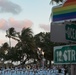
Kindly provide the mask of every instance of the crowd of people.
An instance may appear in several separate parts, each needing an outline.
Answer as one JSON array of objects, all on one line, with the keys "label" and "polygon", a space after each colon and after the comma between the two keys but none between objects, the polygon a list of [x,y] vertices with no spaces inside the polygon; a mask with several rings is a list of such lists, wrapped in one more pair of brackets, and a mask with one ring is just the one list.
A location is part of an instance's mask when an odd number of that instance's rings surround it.
[{"label": "crowd of people", "polygon": [[36,68],[26,67],[28,68],[24,67],[1,67],[0,70],[0,75],[69,75],[62,66],[62,68],[53,67],[51,68]]}]

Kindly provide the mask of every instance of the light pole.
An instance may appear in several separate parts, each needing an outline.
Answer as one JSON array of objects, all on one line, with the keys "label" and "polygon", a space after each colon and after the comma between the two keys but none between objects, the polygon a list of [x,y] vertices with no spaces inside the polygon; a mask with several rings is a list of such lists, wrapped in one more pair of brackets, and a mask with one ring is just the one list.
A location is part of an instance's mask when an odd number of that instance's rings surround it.
[{"label": "light pole", "polygon": [[42,50],[42,68],[44,68],[45,60],[44,56],[44,52]]},{"label": "light pole", "polygon": [[10,38],[9,39],[9,44],[11,48],[11,37],[9,33],[9,30],[6,30],[6,37]]},{"label": "light pole", "polygon": [[37,52],[40,58],[40,62],[42,62],[40,64],[43,69],[44,67],[45,60],[44,55],[44,51],[40,48],[39,47]]}]

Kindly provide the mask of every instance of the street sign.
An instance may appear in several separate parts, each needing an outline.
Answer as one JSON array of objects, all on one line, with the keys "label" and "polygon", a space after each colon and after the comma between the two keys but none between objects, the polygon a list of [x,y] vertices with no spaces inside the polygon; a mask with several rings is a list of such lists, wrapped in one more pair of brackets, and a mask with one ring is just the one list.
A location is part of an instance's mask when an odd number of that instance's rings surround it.
[{"label": "street sign", "polygon": [[54,63],[57,64],[76,64],[76,45],[66,45],[64,46],[58,46],[54,47]]},{"label": "street sign", "polygon": [[65,35],[66,33],[66,38],[67,40],[76,41],[76,25],[74,24],[68,25],[70,24],[66,24],[65,28],[66,32]]},{"label": "street sign", "polygon": [[52,23],[51,26],[51,31],[50,29],[51,33],[51,41],[54,42],[65,43],[72,42],[76,42],[76,24],[70,22],[66,22],[64,23]]}]

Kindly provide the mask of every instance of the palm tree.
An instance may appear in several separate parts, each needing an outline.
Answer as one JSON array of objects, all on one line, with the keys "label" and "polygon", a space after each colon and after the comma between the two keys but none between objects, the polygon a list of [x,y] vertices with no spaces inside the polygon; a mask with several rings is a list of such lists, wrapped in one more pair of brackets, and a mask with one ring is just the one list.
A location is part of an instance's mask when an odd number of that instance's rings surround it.
[{"label": "palm tree", "polygon": [[21,41],[20,43],[22,44],[20,44],[21,46],[22,47],[18,46],[19,47],[22,48],[22,54],[25,53],[27,54],[27,59],[37,57],[35,56],[36,52],[36,47],[33,36],[32,34],[33,34],[32,30],[29,28],[23,28],[21,32],[21,35],[19,37]]},{"label": "palm tree", "polygon": [[15,36],[15,31],[13,27],[12,27],[7,30],[6,31],[6,37],[10,38],[9,39],[9,44],[11,48],[11,40],[12,36]]},{"label": "palm tree", "polygon": [[15,29],[14,28],[10,28],[9,31],[9,35],[6,35],[9,37],[17,41],[18,41],[18,42],[15,47],[16,52],[18,52],[19,59],[20,57],[22,59],[24,56],[24,54],[27,54],[27,58],[34,58],[36,53],[36,49],[35,51],[36,47],[33,36],[32,34],[33,34],[32,30],[29,28],[23,28],[21,32],[20,33],[15,31]]}]

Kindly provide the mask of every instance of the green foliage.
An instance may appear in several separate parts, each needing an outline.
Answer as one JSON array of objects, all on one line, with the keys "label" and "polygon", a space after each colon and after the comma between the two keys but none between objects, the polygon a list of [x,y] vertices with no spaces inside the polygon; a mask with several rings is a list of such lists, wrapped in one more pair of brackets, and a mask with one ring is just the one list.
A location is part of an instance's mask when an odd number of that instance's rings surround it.
[{"label": "green foliage", "polygon": [[65,1],[63,0],[51,0],[51,2],[56,2],[57,3]]},{"label": "green foliage", "polygon": [[[15,41],[19,41],[18,42],[15,46],[14,48],[10,48],[9,52],[6,57],[7,60],[10,59],[13,61],[19,60],[19,61],[23,60],[24,56],[24,54],[28,55],[25,57],[28,59],[33,58],[33,59],[37,58],[36,45],[34,41],[32,30],[29,28],[23,28],[21,32],[16,32],[14,28],[13,27],[8,29],[9,33],[8,38],[10,38],[14,39]],[[15,35],[17,36],[14,36]],[[9,37],[9,36],[10,36],[11,37]],[[24,61],[25,61],[25,60],[24,59]]]},{"label": "green foliage", "polygon": [[[41,59],[42,56],[40,54],[40,57],[37,53],[38,47],[42,49],[41,50],[45,53],[44,54],[45,59],[50,61],[53,60],[53,47],[59,45],[63,45],[61,44],[55,43],[50,41],[50,34],[51,36],[50,32],[45,32],[47,33],[41,32],[40,33],[33,36],[33,34],[30,28],[25,29],[27,28],[23,28],[21,32],[19,33],[21,34],[16,34],[19,32],[14,31],[16,32],[12,34],[14,35],[18,35],[16,36],[10,37],[13,39],[19,42],[13,47],[9,47],[8,43],[5,42],[0,49],[0,58],[4,58],[4,60],[20,61],[22,61],[23,64],[27,59],[31,59],[31,58],[35,60],[36,58],[37,60]],[[9,53],[5,54],[5,50],[9,51],[7,52]],[[26,53],[26,59],[23,59],[25,55]],[[11,30],[13,31],[13,27]],[[11,34],[10,36],[12,36]]]},{"label": "green foliage", "polygon": [[15,30],[12,26],[10,29],[9,27],[9,35],[14,36],[15,34],[14,35]]}]

